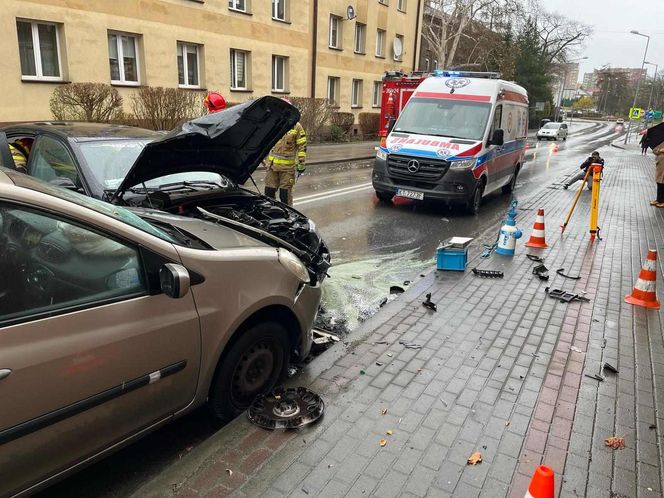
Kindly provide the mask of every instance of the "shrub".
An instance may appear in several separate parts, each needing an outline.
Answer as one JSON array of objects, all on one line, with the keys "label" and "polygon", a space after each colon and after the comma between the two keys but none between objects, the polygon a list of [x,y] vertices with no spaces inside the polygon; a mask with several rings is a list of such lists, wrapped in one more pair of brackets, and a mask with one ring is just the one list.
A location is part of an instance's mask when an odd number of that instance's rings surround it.
[{"label": "shrub", "polygon": [[346,133],[340,126],[334,124],[332,125],[331,125],[329,130],[330,136],[331,141],[335,142],[339,142],[343,141],[344,137],[345,137]]},{"label": "shrub", "polygon": [[360,126],[364,135],[377,135],[379,130],[380,122],[380,113],[361,112],[358,118]]},{"label": "shrub", "polygon": [[353,114],[348,112],[333,112],[330,117],[330,124],[338,127],[342,129],[343,133],[347,134],[350,130],[355,122],[355,118]]},{"label": "shrub", "polygon": [[106,84],[86,82],[87,83],[73,83],[59,86],[54,90],[49,103],[54,119],[59,120],[67,120],[97,122],[106,122],[114,119],[122,113],[123,100],[118,91],[110,85]]},{"label": "shrub", "polygon": [[139,89],[137,93],[133,95],[131,105],[134,116],[140,126],[156,130],[170,130],[183,121],[197,117],[203,114],[202,100],[205,92],[194,91],[177,88],[149,87],[144,87]]},{"label": "shrub", "polygon": [[300,123],[304,127],[309,139],[320,136],[322,128],[328,123],[332,110],[327,99],[321,98],[297,97],[291,97],[291,102],[301,113]]}]

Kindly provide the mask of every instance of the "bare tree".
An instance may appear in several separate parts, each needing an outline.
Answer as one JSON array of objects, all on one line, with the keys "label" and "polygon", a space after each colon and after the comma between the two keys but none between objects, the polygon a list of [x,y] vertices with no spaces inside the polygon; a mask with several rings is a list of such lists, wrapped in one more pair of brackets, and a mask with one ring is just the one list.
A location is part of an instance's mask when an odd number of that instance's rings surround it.
[{"label": "bare tree", "polygon": [[110,85],[106,84],[90,82],[86,83],[75,83],[59,86],[54,90],[49,103],[52,114],[56,120],[67,120],[97,122],[107,122],[117,117],[122,112],[123,100],[118,91]]},{"label": "bare tree", "polygon": [[542,12],[537,17],[542,54],[549,63],[560,62],[566,62],[570,55],[578,51],[593,32],[591,27],[579,22],[574,21],[562,15]]},{"label": "bare tree", "polygon": [[132,96],[131,105],[134,117],[141,126],[157,130],[170,130],[183,121],[202,115],[201,102],[205,92],[187,90],[178,88],[148,87],[142,87]]}]

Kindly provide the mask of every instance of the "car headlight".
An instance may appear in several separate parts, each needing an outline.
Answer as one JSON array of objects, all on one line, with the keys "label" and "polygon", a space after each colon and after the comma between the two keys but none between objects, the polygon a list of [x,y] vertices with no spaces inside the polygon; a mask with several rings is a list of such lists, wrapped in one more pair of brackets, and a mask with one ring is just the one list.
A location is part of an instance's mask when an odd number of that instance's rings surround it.
[{"label": "car headlight", "polygon": [[476,159],[474,158],[472,159],[463,160],[457,161],[451,161],[450,164],[450,169],[456,169],[456,170],[472,168],[476,163]]},{"label": "car headlight", "polygon": [[309,272],[299,258],[289,251],[279,247],[278,252],[278,259],[283,267],[303,283],[308,283],[310,280]]},{"label": "car headlight", "polygon": [[380,159],[386,161],[388,157],[388,153],[385,151],[379,148],[377,151],[376,156],[377,159]]}]

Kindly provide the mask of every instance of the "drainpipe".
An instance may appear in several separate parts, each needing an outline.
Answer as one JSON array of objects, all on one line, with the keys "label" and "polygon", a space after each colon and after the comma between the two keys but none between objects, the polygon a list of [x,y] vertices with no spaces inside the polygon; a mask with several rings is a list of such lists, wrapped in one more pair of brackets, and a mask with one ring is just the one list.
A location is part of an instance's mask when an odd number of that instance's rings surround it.
[{"label": "drainpipe", "polygon": [[423,0],[418,0],[417,5],[417,13],[415,31],[415,41],[413,59],[413,66],[412,70],[417,72],[417,63],[418,47],[420,40],[420,36],[419,32],[420,28],[420,16],[421,8]]},{"label": "drainpipe", "polygon": [[312,44],[311,71],[311,83],[310,96],[315,99],[316,93],[316,84],[317,62],[317,35],[318,29],[317,25],[318,15],[318,0],[313,0]]}]

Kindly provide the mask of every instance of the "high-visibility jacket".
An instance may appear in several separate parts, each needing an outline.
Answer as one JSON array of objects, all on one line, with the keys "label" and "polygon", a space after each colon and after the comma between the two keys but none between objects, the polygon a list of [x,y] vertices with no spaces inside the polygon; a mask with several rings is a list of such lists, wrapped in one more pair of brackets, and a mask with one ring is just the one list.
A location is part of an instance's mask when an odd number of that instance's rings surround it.
[{"label": "high-visibility jacket", "polygon": [[26,170],[27,166],[27,159],[25,155],[19,150],[15,147],[9,143],[9,148],[16,168],[19,169]]},{"label": "high-visibility jacket", "polygon": [[307,142],[306,133],[302,125],[298,122],[295,127],[288,131],[271,150],[268,159],[272,169],[276,171],[288,171],[294,169],[295,165],[304,165],[306,158],[306,148]]}]

